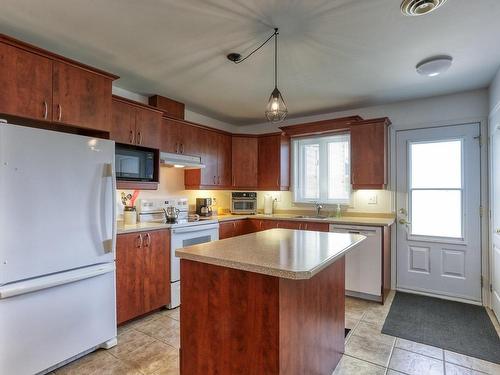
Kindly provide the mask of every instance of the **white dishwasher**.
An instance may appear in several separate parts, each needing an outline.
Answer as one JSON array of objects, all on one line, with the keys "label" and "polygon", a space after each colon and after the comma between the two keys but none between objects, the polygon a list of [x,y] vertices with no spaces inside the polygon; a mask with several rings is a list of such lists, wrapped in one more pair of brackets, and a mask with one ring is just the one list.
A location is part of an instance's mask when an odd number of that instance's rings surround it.
[{"label": "white dishwasher", "polygon": [[368,238],[346,255],[345,282],[346,295],[367,299],[379,301],[381,297],[382,287],[382,231],[380,227],[363,226],[353,225],[344,225],[330,224],[330,232],[341,233],[354,233],[363,235]]}]

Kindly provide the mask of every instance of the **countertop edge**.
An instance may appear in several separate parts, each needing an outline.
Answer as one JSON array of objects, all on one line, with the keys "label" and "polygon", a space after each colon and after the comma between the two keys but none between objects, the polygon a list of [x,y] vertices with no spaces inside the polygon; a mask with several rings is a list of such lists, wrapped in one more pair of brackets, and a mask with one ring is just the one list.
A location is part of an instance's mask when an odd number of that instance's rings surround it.
[{"label": "countertop edge", "polygon": [[189,260],[238,270],[257,273],[275,277],[293,280],[305,280],[310,279],[336,261],[340,258],[344,256],[362,241],[366,239],[366,237],[363,238],[351,244],[347,247],[337,254],[329,258],[319,265],[309,270],[295,271],[278,269],[269,267],[230,260],[218,259],[213,257],[209,257],[197,254],[193,254],[185,252],[181,249],[175,251],[175,255],[181,259]]}]

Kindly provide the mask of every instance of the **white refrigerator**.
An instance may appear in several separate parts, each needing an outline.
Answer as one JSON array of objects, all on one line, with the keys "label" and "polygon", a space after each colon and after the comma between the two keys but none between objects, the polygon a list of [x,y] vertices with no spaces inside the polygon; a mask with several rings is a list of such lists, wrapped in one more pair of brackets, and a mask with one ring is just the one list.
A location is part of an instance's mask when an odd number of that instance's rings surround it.
[{"label": "white refrigerator", "polygon": [[115,250],[116,235],[115,210],[114,142],[81,136],[0,123],[0,374],[30,375],[46,371],[97,347],[110,347],[116,343]]}]

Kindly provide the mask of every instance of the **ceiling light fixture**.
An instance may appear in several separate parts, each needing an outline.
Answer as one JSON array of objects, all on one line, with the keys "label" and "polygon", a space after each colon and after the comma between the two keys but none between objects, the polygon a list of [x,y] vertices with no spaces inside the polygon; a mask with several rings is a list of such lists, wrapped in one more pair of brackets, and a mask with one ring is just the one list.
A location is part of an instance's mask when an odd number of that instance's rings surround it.
[{"label": "ceiling light fixture", "polygon": [[437,76],[447,71],[451,66],[454,59],[450,56],[438,56],[426,59],[418,63],[416,67],[417,72],[421,75],[432,77]]},{"label": "ceiling light fixture", "polygon": [[258,47],[251,52],[245,57],[243,58],[241,54],[237,53],[231,53],[227,55],[228,59],[236,64],[243,62],[260,49],[274,37],[275,46],[274,51],[274,88],[269,98],[265,113],[266,117],[270,122],[277,123],[283,121],[286,117],[288,113],[288,110],[281,93],[278,88],[277,82],[278,72],[278,64],[277,60],[278,50],[278,41],[279,29],[275,28],[273,34],[268,38]]},{"label": "ceiling light fixture", "polygon": [[404,15],[409,16],[419,16],[427,14],[437,9],[443,5],[447,0],[403,0],[401,6],[401,10]]}]

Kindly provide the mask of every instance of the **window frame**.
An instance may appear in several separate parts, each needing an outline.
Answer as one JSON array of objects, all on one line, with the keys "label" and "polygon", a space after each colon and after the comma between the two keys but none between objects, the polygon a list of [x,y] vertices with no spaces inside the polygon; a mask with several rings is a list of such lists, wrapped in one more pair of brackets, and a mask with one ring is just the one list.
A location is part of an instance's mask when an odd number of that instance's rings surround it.
[{"label": "window frame", "polygon": [[[350,205],[352,201],[351,168],[352,163],[351,152],[351,136],[349,131],[344,131],[332,133],[299,137],[293,137],[291,143],[291,163],[292,199],[293,203],[302,204],[308,204],[315,203],[329,205],[334,205],[339,204],[346,205]],[[328,185],[329,175],[328,144],[331,143],[331,139],[337,137],[347,137],[348,147],[349,165],[347,169],[347,174],[346,178],[348,190],[348,199],[328,199]],[[319,161],[319,193],[317,199],[304,198],[301,194],[301,189],[299,185],[299,181],[300,175],[299,171],[300,165],[300,146],[305,144],[319,144]],[[321,160],[326,160],[326,162],[321,162]],[[322,178],[320,176],[327,176]]]}]

